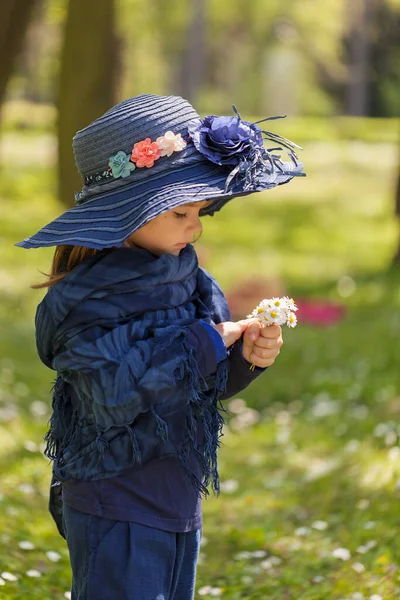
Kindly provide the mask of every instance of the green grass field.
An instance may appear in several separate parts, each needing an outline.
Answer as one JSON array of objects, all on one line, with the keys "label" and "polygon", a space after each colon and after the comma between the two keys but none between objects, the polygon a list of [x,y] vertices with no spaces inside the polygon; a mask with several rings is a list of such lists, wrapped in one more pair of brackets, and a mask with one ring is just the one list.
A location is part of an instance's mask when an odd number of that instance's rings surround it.
[{"label": "green grass field", "polygon": [[[400,596],[399,504],[400,498],[400,373],[400,275],[389,267],[399,229],[392,216],[397,154],[393,141],[371,142],[339,139],[328,142],[310,141],[302,154],[308,177],[265,193],[234,200],[212,218],[204,218],[204,233],[197,247],[203,264],[219,281],[226,292],[244,278],[277,280],[293,298],[323,298],[342,303],[347,308],[344,320],[327,328],[304,325],[284,332],[285,343],[275,365],[234,400],[227,403],[230,413],[220,453],[221,495],[204,501],[204,535],[197,577],[197,597],[266,600],[397,600]],[[59,600],[69,595],[71,576],[66,544],[56,531],[47,509],[51,466],[42,453],[54,373],[40,363],[35,348],[33,321],[36,306],[45,292],[29,289],[29,284],[42,280],[52,258],[52,249],[26,250],[12,246],[62,212],[55,198],[55,172],[36,163],[33,155],[22,171],[11,158],[16,147],[35,146],[35,137],[20,135],[2,156],[0,254],[0,599]],[[50,151],[39,133],[36,142],[44,143],[43,156]]]}]

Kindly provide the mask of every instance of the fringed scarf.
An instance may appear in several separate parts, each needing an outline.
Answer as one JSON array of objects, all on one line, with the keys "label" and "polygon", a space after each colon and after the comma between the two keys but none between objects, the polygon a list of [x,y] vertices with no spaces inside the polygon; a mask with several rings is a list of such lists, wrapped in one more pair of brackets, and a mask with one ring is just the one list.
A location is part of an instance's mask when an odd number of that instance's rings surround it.
[{"label": "fringed scarf", "polygon": [[[198,265],[197,256],[193,246],[187,245],[178,256],[165,254],[158,257],[145,250],[120,248],[90,257],[49,290],[37,309],[35,322],[38,354],[45,365],[59,372],[53,386],[52,413],[49,429],[45,437],[46,444],[45,455],[54,461],[53,474],[57,480],[79,479],[88,480],[109,476],[154,457],[154,447],[166,446],[171,455],[168,420],[163,413],[167,402],[169,412],[185,410],[186,426],[179,443],[172,450],[199,494],[209,495],[207,487],[211,482],[213,490],[220,494],[217,455],[224,420],[220,412],[227,412],[218,400],[225,389],[228,375],[227,360],[220,362],[215,374],[205,380],[200,373],[194,352],[186,340],[187,325],[200,318],[214,324],[230,319],[230,312],[222,291],[214,279]],[[117,389],[121,396],[121,408],[113,413],[113,407],[99,406],[90,401],[90,388],[80,388],[83,379],[78,374],[88,372],[96,361],[104,366],[98,370],[102,379],[99,389],[107,386],[108,358],[110,367],[120,358],[129,362],[129,373],[138,383],[139,393],[135,395],[124,380],[113,382],[112,390]],[[124,427],[129,434],[133,459],[129,465],[125,454],[118,458],[118,468],[107,467],[106,475],[104,468],[113,439],[109,432],[116,427]],[[91,425],[95,435],[96,462],[84,463],[89,455],[82,456],[82,429]],[[155,420],[156,428],[140,429],[140,422],[131,425],[144,411]],[[201,481],[190,465],[189,455],[192,451],[199,460],[203,476]],[[199,425],[204,433],[204,443],[199,446],[196,440]]]}]

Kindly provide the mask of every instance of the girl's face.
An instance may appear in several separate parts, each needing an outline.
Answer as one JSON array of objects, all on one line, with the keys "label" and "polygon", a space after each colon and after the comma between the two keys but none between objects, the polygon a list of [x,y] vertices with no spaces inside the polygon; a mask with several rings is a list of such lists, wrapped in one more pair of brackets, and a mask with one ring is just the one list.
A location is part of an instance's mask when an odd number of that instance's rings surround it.
[{"label": "girl's face", "polygon": [[138,247],[146,249],[156,255],[167,254],[171,254],[178,256],[180,252],[187,244],[192,242],[195,235],[198,235],[202,230],[202,225],[199,216],[200,209],[210,204],[213,200],[208,201],[189,203],[177,207],[156,217],[137,230],[125,240],[124,246],[131,247]]}]

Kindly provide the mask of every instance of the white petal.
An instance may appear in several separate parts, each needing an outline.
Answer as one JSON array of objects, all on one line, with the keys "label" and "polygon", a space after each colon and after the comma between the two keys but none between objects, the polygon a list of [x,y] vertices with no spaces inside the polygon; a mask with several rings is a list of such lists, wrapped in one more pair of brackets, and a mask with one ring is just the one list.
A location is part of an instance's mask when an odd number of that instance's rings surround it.
[{"label": "white petal", "polygon": [[26,575],[30,577],[41,577],[41,573],[37,570],[35,569],[31,569],[26,572]]},{"label": "white petal", "polygon": [[18,543],[19,547],[24,550],[32,550],[36,547],[35,546],[32,542],[25,540]]},{"label": "white petal", "polygon": [[19,579],[14,574],[7,572],[2,572],[1,575],[2,579],[10,581],[16,581]]},{"label": "white petal", "polygon": [[54,551],[48,551],[47,550],[46,555],[50,561],[55,562],[59,561],[61,559],[61,555],[58,553]]},{"label": "white petal", "polygon": [[348,549],[344,548],[338,548],[334,550],[332,554],[335,558],[338,558],[342,560],[346,560],[350,559],[351,555],[350,551]]}]

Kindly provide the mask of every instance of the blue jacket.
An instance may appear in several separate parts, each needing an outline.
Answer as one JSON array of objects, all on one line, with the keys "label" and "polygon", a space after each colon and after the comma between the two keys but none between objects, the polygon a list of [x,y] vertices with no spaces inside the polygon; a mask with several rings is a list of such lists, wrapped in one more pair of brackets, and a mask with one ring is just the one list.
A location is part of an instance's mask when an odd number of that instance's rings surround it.
[{"label": "blue jacket", "polygon": [[[223,360],[216,360],[222,346],[208,326],[232,319],[222,290],[213,277],[199,266],[194,248],[189,244],[178,256],[164,255],[157,257],[145,250],[122,248],[101,252],[87,259],[47,292],[37,309],[35,321],[37,349],[41,360],[57,373],[53,397],[53,409],[45,454],[53,460],[53,476],[60,481],[84,481],[112,477],[127,469],[157,457],[176,456],[188,477],[199,493],[209,494],[207,487],[211,481],[214,491],[219,492],[217,451],[224,421],[221,401],[234,395],[247,386],[264,369],[248,370],[248,376],[239,382],[231,375],[238,360],[243,363],[240,341],[228,350]],[[214,354],[202,352],[202,336],[212,336]],[[192,464],[193,455],[200,462],[202,478]]]}]

